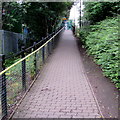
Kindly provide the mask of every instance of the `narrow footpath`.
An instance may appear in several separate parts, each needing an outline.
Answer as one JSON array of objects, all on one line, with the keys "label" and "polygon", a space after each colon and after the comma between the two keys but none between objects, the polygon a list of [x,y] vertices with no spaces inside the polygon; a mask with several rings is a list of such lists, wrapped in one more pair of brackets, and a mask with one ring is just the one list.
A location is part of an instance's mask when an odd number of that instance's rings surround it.
[{"label": "narrow footpath", "polygon": [[90,84],[84,70],[83,65],[76,41],[71,31],[69,30],[65,30],[62,34],[59,43],[57,47],[49,58],[44,66],[40,75],[26,96],[17,110],[13,117],[14,118],[99,118],[102,116],[96,99]]}]

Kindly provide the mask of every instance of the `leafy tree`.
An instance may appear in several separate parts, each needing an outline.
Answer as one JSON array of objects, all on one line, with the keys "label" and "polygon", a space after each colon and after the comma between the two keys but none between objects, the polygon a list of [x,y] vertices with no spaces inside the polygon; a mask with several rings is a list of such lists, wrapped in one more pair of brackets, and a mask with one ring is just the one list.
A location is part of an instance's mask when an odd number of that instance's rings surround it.
[{"label": "leafy tree", "polygon": [[3,6],[3,10],[5,10],[5,13],[3,15],[3,27],[1,27],[5,30],[16,32],[21,33],[22,31],[22,11],[23,11],[22,7],[19,3],[15,2],[4,2],[2,6]]},{"label": "leafy tree", "polygon": [[84,20],[85,19],[91,22],[91,24],[95,24],[96,22],[100,22],[102,20],[106,19],[108,17],[112,17],[116,16],[120,13],[120,9],[119,2],[86,2],[85,5],[84,14],[85,12],[84,16]]},{"label": "leafy tree", "polygon": [[22,24],[26,24],[35,36],[46,36],[47,34],[52,32],[57,27],[61,20],[61,17],[68,16],[69,14],[69,9],[71,8],[72,4],[73,3],[63,2],[59,3],[53,2],[54,3],[50,2],[41,3],[39,2],[30,2],[19,4],[21,3],[13,2],[4,2],[3,5],[3,9],[5,10],[5,14],[3,16],[3,29],[15,32],[22,32]]},{"label": "leafy tree", "polygon": [[72,4],[73,3],[56,3],[52,2],[44,3],[38,3],[33,2],[29,3],[26,4],[29,4],[29,7],[26,9],[27,11],[24,17],[24,20],[28,27],[32,30],[35,35],[39,37],[39,36],[43,37],[50,33],[54,30],[55,30],[57,26],[60,22],[62,17],[67,15],[69,13],[68,11],[70,8]]}]

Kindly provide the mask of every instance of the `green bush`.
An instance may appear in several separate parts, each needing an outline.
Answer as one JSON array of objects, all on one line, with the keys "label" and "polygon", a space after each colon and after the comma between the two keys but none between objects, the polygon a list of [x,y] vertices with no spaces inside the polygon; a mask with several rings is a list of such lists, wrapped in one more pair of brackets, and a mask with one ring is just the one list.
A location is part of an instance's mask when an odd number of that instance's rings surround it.
[{"label": "green bush", "polygon": [[80,29],[79,33],[80,39],[83,44],[85,44],[86,38],[88,36],[89,32],[89,26],[85,26],[81,29]]},{"label": "green bush", "polygon": [[[101,66],[102,70],[103,70],[103,74],[111,79],[115,84],[117,88],[120,88],[120,82],[118,72],[119,70],[120,72],[120,68],[118,66],[119,63],[118,62],[119,58],[118,53],[118,28],[118,17],[114,17],[116,18],[110,18],[100,22],[96,25],[92,25],[90,26],[91,30],[86,37],[83,33],[83,36],[79,36],[82,37],[83,41],[85,44],[87,48],[89,54],[94,56],[96,63]],[[84,32],[85,34],[85,31]]]}]

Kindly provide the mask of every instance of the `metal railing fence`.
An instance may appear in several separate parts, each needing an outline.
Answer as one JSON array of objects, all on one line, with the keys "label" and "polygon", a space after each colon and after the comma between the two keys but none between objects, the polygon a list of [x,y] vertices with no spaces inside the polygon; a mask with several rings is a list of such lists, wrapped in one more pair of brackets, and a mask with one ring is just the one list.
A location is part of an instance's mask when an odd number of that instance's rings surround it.
[{"label": "metal railing fence", "polygon": [[65,28],[61,28],[57,33],[52,36],[49,36],[49,40],[47,40],[44,44],[39,47],[38,48],[38,44],[34,44],[34,47],[29,51],[32,53],[28,54],[27,55],[23,47],[22,55],[21,53],[22,58],[18,61],[9,67],[5,69],[5,57],[4,55],[0,55],[1,72],[0,73],[0,119],[7,119],[10,114],[12,114],[15,107],[20,100],[24,94],[29,88],[36,76],[39,72],[42,66],[45,62],[47,58],[52,52],[58,40],[59,39],[55,39],[59,36],[59,33]]}]

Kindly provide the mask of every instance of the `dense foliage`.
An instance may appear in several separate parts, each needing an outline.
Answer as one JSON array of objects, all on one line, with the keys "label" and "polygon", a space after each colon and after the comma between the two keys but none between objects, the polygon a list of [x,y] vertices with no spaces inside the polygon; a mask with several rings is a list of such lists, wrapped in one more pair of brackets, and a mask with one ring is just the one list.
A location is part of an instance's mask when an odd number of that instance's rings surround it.
[{"label": "dense foliage", "polygon": [[4,2],[3,5],[3,12],[4,10],[3,17],[3,29],[6,30],[21,33],[22,31],[22,24],[23,24],[31,31],[34,36],[38,38],[43,37],[50,33],[59,26],[60,22],[61,24],[62,17],[69,16],[69,11],[72,5],[72,3],[70,2],[62,2],[58,3],[54,2],[44,2],[46,3],[40,2],[29,2],[25,3],[23,2],[22,4],[15,2]]},{"label": "dense foliage", "polygon": [[117,16],[120,12],[120,2],[86,2],[85,4],[84,15],[84,19],[85,19],[91,22],[91,24],[95,24],[96,22],[100,22],[102,20],[106,19],[108,17],[112,17]]},{"label": "dense foliage", "polygon": [[58,3],[53,2],[43,3],[38,3],[40,2],[36,3],[32,2],[33,3],[27,3],[28,7],[29,6],[26,10],[26,14],[24,16],[24,20],[28,27],[34,32],[35,36],[45,36],[50,33],[54,30],[55,30],[59,23],[61,22],[62,18],[62,17],[70,15],[69,14],[69,10],[72,4],[73,3],[66,3],[62,2]]},{"label": "dense foliage", "polygon": [[3,2],[3,6],[2,4],[3,10],[3,15],[2,16],[3,20],[3,24],[2,28],[5,30],[11,31],[19,33],[23,32],[22,31],[22,21],[23,9],[21,5],[19,3],[15,2]]},{"label": "dense foliage", "polygon": [[112,82],[114,82],[117,88],[120,88],[120,77],[118,73],[119,71],[120,73],[119,62],[118,48],[119,46],[119,37],[118,39],[119,33],[118,34],[119,28],[119,22],[120,14],[119,16],[120,9],[119,2],[85,2],[84,15],[82,18],[83,23],[91,23],[89,24],[85,24],[80,30],[80,38],[83,43],[87,49],[88,53],[91,55],[93,55],[95,61],[102,69],[105,76],[110,78]]},{"label": "dense foliage", "polygon": [[119,18],[118,17],[114,17],[114,18],[104,20],[100,22],[99,22],[95,25],[91,25],[90,27],[91,31],[90,31],[86,34],[84,30],[81,32],[82,36],[81,35],[82,39],[81,39],[85,44],[89,54],[93,55],[97,64],[100,65],[103,71],[103,74],[108,77],[115,83],[117,88],[120,88],[120,80],[118,75],[118,71],[120,71],[120,69],[118,65],[119,64],[118,47],[119,46],[118,41],[119,43],[118,34],[119,36],[118,29],[119,31],[118,22]]}]

